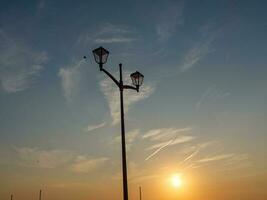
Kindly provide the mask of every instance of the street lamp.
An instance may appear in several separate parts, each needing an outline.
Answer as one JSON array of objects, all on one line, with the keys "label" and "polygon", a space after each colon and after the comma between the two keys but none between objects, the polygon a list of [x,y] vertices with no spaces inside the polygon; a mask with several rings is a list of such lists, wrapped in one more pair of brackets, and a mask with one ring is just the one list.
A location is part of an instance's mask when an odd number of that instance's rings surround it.
[{"label": "street lamp", "polygon": [[94,50],[93,49],[93,53],[96,63],[100,64],[99,65],[100,69],[103,67],[103,63],[104,65],[107,61],[108,55],[109,55],[109,51],[108,51],[102,47],[100,47],[98,48]]},{"label": "street lamp", "polygon": [[122,64],[119,64],[119,67],[120,77],[119,81],[111,74],[106,70],[103,67],[103,63],[104,65],[107,61],[108,55],[109,55],[109,51],[108,51],[102,47],[100,47],[92,51],[95,59],[96,63],[99,64],[100,71],[102,71],[110,77],[118,87],[120,91],[120,99],[121,119],[121,135],[122,155],[122,160],[123,180],[123,194],[124,200],[128,200],[128,196],[127,175],[127,170],[126,155],[125,134],[124,115],[123,94],[123,90],[126,89],[131,89],[136,91],[139,92],[139,87],[142,85],[144,76],[139,72],[137,71],[133,73],[130,75],[132,82],[133,86],[129,85],[125,85],[123,84],[122,71]]},{"label": "street lamp", "polygon": [[144,76],[140,73],[137,71],[133,73],[130,75],[130,76],[132,80],[133,85],[135,85],[137,89],[137,92],[139,90],[139,86],[142,85]]}]

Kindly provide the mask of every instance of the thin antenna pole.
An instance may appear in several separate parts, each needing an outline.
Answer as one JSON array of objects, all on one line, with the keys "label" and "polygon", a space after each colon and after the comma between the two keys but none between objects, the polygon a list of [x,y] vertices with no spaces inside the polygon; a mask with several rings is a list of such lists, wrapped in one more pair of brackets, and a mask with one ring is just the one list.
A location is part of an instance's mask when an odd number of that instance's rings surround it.
[{"label": "thin antenna pole", "polygon": [[139,192],[140,200],[142,200],[142,189],[140,185],[139,187]]},{"label": "thin antenna pole", "polygon": [[39,193],[39,200],[41,200],[42,190],[40,190]]}]

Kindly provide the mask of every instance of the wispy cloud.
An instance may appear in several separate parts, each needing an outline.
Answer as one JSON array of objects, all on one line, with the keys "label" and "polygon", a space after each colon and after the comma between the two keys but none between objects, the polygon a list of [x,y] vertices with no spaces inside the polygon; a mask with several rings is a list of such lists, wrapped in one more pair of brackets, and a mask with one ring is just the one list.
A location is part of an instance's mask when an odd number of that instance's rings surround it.
[{"label": "wispy cloud", "polygon": [[234,156],[229,158],[230,159],[225,160],[223,164],[222,165],[222,169],[219,170],[223,171],[221,170],[225,171],[228,171],[244,168],[248,167],[252,164],[249,161],[249,155],[247,154],[235,154]]},{"label": "wispy cloud", "polygon": [[68,169],[74,172],[81,173],[87,173],[92,171],[96,169],[101,166],[110,159],[106,157],[93,157],[84,155],[80,155],[75,152],[71,151],[54,149],[52,150],[42,150],[38,148],[22,147],[14,147],[17,154],[18,164],[25,167],[46,168],[55,168],[60,167],[63,169]]},{"label": "wispy cloud", "polygon": [[202,95],[195,105],[197,111],[198,109],[199,111],[200,106],[205,102],[210,100],[213,101],[217,101],[221,99],[223,99],[229,96],[230,94],[230,92],[224,91],[215,87],[211,87],[207,89]]},{"label": "wispy cloud", "polygon": [[213,50],[211,47],[211,45],[214,40],[210,39],[203,41],[197,43],[189,50],[185,56],[184,61],[181,67],[180,66],[181,71],[185,71],[190,69],[191,68],[201,60],[207,55],[213,51]]},{"label": "wispy cloud", "polygon": [[183,160],[177,165],[182,165],[189,161],[195,156],[199,153],[200,149],[200,147],[197,147],[194,151]]},{"label": "wispy cloud", "polygon": [[151,154],[145,158],[146,161],[153,157],[164,148],[170,145],[173,141],[171,139],[170,141],[156,145],[156,147],[154,146],[152,146],[152,148],[151,147],[147,149],[149,149],[159,148]]},{"label": "wispy cloud", "polygon": [[160,147],[167,145],[165,144],[169,144],[166,146],[170,146],[182,143],[188,142],[196,138],[192,136],[177,136],[175,139],[164,142],[158,143],[151,146],[145,149],[148,150],[152,150],[158,148],[162,148]]},{"label": "wispy cloud", "polygon": [[159,41],[165,41],[169,39],[177,30],[177,27],[183,25],[184,23],[184,18],[183,14],[184,8],[184,1],[173,1],[169,2],[169,0],[163,8],[162,8],[160,13],[158,13],[159,17],[158,22],[157,20],[156,30],[157,36],[158,34]]},{"label": "wispy cloud", "polygon": [[134,41],[136,39],[131,38],[119,37],[113,37],[109,38],[97,38],[93,41],[98,44],[114,43],[130,42]]},{"label": "wispy cloud", "polygon": [[[116,124],[119,122],[120,118],[119,90],[118,89],[114,84],[112,84],[108,78],[106,78],[100,82],[100,85],[101,89],[105,96],[108,101],[111,116],[113,120],[112,124]],[[137,92],[125,90],[124,95],[124,112],[127,113],[130,107],[135,103],[142,100],[147,98],[152,94],[155,89],[155,87],[150,84],[145,83],[142,87],[141,87],[139,92],[137,94]],[[127,78],[126,79],[125,83],[130,82],[128,76],[123,76]],[[126,74],[128,74],[127,71]]]},{"label": "wispy cloud", "polygon": [[91,43],[101,44],[114,43],[127,43],[132,42],[136,40],[135,33],[130,27],[124,26],[115,25],[110,23],[106,23],[101,26],[95,33],[85,33],[80,36],[78,40],[78,43],[86,44]]},{"label": "wispy cloud", "polygon": [[80,69],[84,63],[84,60],[79,60],[81,61],[76,62],[73,66],[61,68],[59,70],[58,76],[59,76],[61,80],[61,84],[63,89],[64,95],[67,101],[70,102],[71,102],[79,86],[81,79],[81,73]]},{"label": "wispy cloud", "polygon": [[180,66],[180,70],[183,72],[188,70],[190,69],[198,63],[209,54],[211,53],[215,50],[212,45],[221,34],[221,29],[217,29],[213,27],[213,26],[209,24],[204,24],[206,25],[201,26],[199,30],[202,36],[202,38],[197,42],[189,49],[185,55],[182,65]]},{"label": "wispy cloud", "polygon": [[[126,133],[126,143],[127,143],[126,147],[128,151],[130,150],[133,144],[136,140],[140,134],[140,130],[139,129],[135,129],[133,130],[132,130]],[[121,136],[117,136],[112,143],[120,143],[121,141]]]},{"label": "wispy cloud", "polygon": [[215,145],[217,143],[216,148],[218,148],[218,142],[216,141],[209,141],[205,142],[199,143],[193,146],[187,146],[185,147],[181,150],[179,151],[186,155],[178,164],[179,167],[183,170],[187,170],[191,168],[195,168],[200,167],[200,165],[195,163],[194,159],[197,157],[202,150],[209,147],[209,148]]},{"label": "wispy cloud", "polygon": [[44,168],[53,168],[58,167],[67,163],[71,161],[74,157],[74,156],[73,152],[69,151],[59,150],[41,150],[37,148],[22,147],[22,148],[15,147],[15,151],[17,152],[18,158],[18,163],[23,166],[33,167]]},{"label": "wispy cloud", "polygon": [[43,68],[44,64],[48,61],[48,57],[46,52],[36,52],[29,48],[28,46],[16,41],[7,35],[4,31],[0,29],[0,82],[2,88],[7,92],[12,93],[21,91],[25,90],[34,85],[35,80],[38,76]]},{"label": "wispy cloud", "polygon": [[106,157],[94,158],[92,158],[84,156],[79,156],[75,161],[75,163],[71,166],[71,170],[75,172],[82,173],[87,173],[92,171],[98,168],[104,164],[110,159]]},{"label": "wispy cloud", "polygon": [[249,154],[238,154],[236,155],[230,159],[226,162],[225,161],[224,165],[229,165],[239,162],[249,159]]},{"label": "wispy cloud", "polygon": [[126,26],[115,25],[110,23],[107,23],[102,26],[101,25],[100,31],[99,29],[96,35],[113,34],[123,34],[130,33],[132,32],[131,28],[130,28]]},{"label": "wispy cloud", "polygon": [[144,139],[149,138],[147,139],[154,140],[164,140],[173,138],[175,136],[180,133],[185,132],[191,131],[193,129],[190,127],[187,127],[183,128],[168,128],[154,129],[150,130],[146,133],[143,136]]},{"label": "wispy cloud", "polygon": [[192,128],[188,127],[180,129],[176,128],[170,128],[154,129],[149,131],[143,135],[143,139],[147,139],[152,142],[158,142],[155,144],[153,144],[147,148],[145,149],[148,150],[152,150],[156,149],[153,153],[148,156],[147,156],[145,160],[148,160],[153,157],[157,154],[163,149],[169,146],[170,146],[182,143],[188,142],[194,139],[196,137],[190,136],[180,135],[180,133],[185,132],[192,130]]},{"label": "wispy cloud", "polygon": [[203,158],[197,161],[197,162],[202,163],[217,161],[226,159],[231,158],[236,154],[221,154],[219,155],[212,156],[204,158]]},{"label": "wispy cloud", "polygon": [[[180,150],[180,152],[186,152],[188,148],[189,149],[191,150],[185,154],[188,154],[178,163],[178,167],[180,171],[184,171],[193,170],[209,166],[217,167],[212,171],[218,171],[222,172],[223,171],[225,172],[240,169],[244,169],[250,167],[249,156],[248,154],[233,153],[232,151],[231,153],[223,152],[223,148],[221,148],[221,144],[217,141],[206,141],[208,142],[203,142],[190,147],[184,147],[183,146],[184,150]],[[210,152],[214,152],[211,155]]]},{"label": "wispy cloud", "polygon": [[91,125],[88,125],[86,131],[90,132],[103,127],[106,125],[106,122],[103,122],[103,123]]}]

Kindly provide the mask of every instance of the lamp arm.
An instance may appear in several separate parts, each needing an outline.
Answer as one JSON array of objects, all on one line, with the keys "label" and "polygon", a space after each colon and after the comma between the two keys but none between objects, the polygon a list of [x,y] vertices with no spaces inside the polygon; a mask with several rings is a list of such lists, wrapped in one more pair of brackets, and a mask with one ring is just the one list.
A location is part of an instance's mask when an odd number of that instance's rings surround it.
[{"label": "lamp arm", "polygon": [[139,87],[138,86],[134,87],[129,85],[123,85],[123,89],[131,89],[136,91],[139,92]]},{"label": "lamp arm", "polygon": [[113,75],[108,72],[108,71],[103,68],[100,68],[100,71],[102,71],[108,75],[114,82],[120,89],[120,84]]}]

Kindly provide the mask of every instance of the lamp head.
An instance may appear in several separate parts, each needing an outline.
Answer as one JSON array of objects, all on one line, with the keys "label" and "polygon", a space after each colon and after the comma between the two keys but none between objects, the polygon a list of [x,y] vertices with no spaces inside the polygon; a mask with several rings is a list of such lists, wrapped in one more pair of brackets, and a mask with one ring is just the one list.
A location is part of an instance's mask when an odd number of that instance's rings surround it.
[{"label": "lamp head", "polygon": [[130,75],[132,82],[133,85],[136,86],[136,87],[138,90],[141,85],[142,85],[144,77],[140,72],[137,71],[135,72]]},{"label": "lamp head", "polygon": [[104,64],[108,61],[107,60],[109,53],[109,51],[102,47],[98,47],[100,48],[95,49],[92,51],[95,59],[96,63],[98,63],[100,67],[101,68],[103,64]]}]

